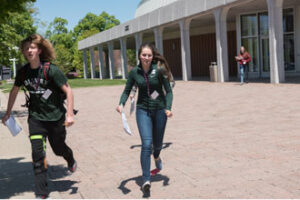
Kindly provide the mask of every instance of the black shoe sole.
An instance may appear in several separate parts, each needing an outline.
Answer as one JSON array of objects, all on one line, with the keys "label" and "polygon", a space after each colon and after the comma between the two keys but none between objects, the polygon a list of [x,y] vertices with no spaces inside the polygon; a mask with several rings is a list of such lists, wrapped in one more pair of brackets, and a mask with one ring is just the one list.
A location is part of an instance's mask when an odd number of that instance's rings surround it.
[{"label": "black shoe sole", "polygon": [[144,193],[149,193],[150,191],[151,185],[148,184],[144,186],[142,190],[143,190]]}]

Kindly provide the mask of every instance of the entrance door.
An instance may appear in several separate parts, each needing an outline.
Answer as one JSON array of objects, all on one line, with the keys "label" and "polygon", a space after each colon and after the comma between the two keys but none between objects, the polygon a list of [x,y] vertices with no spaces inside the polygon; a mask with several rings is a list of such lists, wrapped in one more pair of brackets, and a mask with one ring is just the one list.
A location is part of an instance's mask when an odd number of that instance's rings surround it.
[{"label": "entrance door", "polygon": [[261,37],[260,40],[260,71],[261,77],[270,77],[270,64],[269,47],[269,39],[264,37]]}]

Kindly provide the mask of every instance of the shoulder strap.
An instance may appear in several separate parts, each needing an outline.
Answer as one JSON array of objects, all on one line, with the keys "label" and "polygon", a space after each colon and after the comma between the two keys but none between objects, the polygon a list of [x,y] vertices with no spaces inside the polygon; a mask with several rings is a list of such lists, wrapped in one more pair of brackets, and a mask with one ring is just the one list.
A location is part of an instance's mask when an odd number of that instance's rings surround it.
[{"label": "shoulder strap", "polygon": [[44,72],[43,70],[45,80],[48,80],[48,75],[50,68],[50,62],[46,62],[43,64]]}]

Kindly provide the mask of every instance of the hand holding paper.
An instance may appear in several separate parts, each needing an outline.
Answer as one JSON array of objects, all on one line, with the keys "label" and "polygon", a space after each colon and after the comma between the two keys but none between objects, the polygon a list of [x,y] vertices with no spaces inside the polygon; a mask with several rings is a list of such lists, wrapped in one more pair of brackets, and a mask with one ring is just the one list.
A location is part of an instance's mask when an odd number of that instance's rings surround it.
[{"label": "hand holding paper", "polygon": [[8,120],[5,123],[8,128],[13,136],[15,136],[19,134],[20,133],[22,129],[17,123],[13,116],[10,116]]}]

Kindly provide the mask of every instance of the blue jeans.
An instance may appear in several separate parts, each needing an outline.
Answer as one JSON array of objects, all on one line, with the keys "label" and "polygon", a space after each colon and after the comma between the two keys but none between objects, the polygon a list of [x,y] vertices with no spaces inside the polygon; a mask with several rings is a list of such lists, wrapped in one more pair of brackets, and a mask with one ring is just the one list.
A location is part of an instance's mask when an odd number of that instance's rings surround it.
[{"label": "blue jeans", "polygon": [[248,81],[248,65],[246,64],[247,65],[240,64],[240,79],[241,83],[244,83],[244,74],[246,74],[246,81]]},{"label": "blue jeans", "polygon": [[154,158],[158,158],[162,148],[163,140],[167,119],[164,109],[158,110],[152,110],[154,111],[138,108],[136,111],[136,118],[142,144],[142,146],[140,158],[143,175],[143,181],[150,181],[150,167],[151,163],[152,143],[153,145],[153,152]]}]

